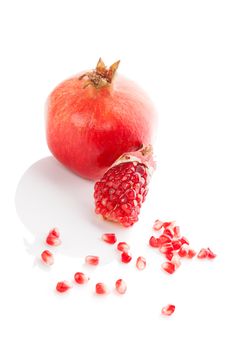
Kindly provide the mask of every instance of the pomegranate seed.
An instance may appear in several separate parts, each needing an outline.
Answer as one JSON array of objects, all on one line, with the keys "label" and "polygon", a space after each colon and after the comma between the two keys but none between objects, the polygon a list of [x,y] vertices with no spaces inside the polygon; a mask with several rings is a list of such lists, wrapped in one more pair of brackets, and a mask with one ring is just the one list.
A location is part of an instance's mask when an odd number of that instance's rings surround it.
[{"label": "pomegranate seed", "polygon": [[153,228],[155,231],[159,231],[163,226],[163,222],[159,220],[156,220],[154,223]]},{"label": "pomegranate seed", "polygon": [[61,240],[58,238],[54,236],[49,234],[46,239],[46,243],[51,246],[57,246],[61,244]]},{"label": "pomegranate seed", "polygon": [[160,239],[158,238],[156,238],[153,236],[152,235],[149,241],[149,245],[154,248],[159,248],[161,246]]},{"label": "pomegranate seed", "polygon": [[120,279],[118,279],[115,284],[116,289],[119,294],[124,294],[126,291],[127,290],[127,286],[124,280]]},{"label": "pomegranate seed", "polygon": [[105,284],[103,283],[97,283],[95,288],[96,290],[96,294],[105,294],[107,293],[107,289]]},{"label": "pomegranate seed", "polygon": [[173,245],[170,243],[166,243],[164,244],[159,248],[160,252],[164,254],[173,252]]},{"label": "pomegranate seed", "polygon": [[189,246],[187,244],[183,244],[179,250],[178,253],[180,257],[187,257],[189,249]]},{"label": "pomegranate seed", "polygon": [[165,235],[171,238],[172,240],[173,238],[173,234],[171,230],[172,229],[165,228],[167,229],[164,229],[163,235]]},{"label": "pomegranate seed", "polygon": [[174,264],[175,268],[176,269],[180,267],[181,263],[180,259],[178,255],[173,255],[172,259],[171,260],[172,263]]},{"label": "pomegranate seed", "polygon": [[85,261],[87,264],[92,265],[98,265],[99,263],[99,257],[97,256],[88,255],[87,257],[86,255]]},{"label": "pomegranate seed", "polygon": [[128,252],[124,252],[126,251],[122,252],[121,257],[121,261],[124,263],[129,263],[132,259],[132,257],[130,253]]},{"label": "pomegranate seed", "polygon": [[161,234],[159,238],[161,245],[162,245],[166,243],[170,243],[171,242],[171,238],[166,235],[162,234],[162,236]]},{"label": "pomegranate seed", "polygon": [[71,288],[72,288],[72,286],[69,282],[65,281],[60,281],[62,282],[58,282],[56,286],[56,290],[61,293],[63,293],[67,291]]},{"label": "pomegranate seed", "polygon": [[212,252],[210,248],[207,248],[207,257],[210,259],[214,259],[217,255],[216,254]]},{"label": "pomegranate seed", "polygon": [[173,240],[172,245],[173,245],[173,249],[175,250],[179,250],[181,248],[182,244],[180,240]]},{"label": "pomegranate seed", "polygon": [[103,242],[104,241],[107,243],[111,244],[115,244],[117,240],[116,235],[115,233],[106,233],[102,235]]},{"label": "pomegranate seed", "polygon": [[41,258],[44,263],[48,265],[52,265],[54,262],[54,258],[52,253],[48,250],[44,250],[41,254]]},{"label": "pomegranate seed", "polygon": [[169,262],[165,262],[162,264],[162,268],[167,272],[170,274],[173,274],[175,271],[175,265],[171,262],[167,261]]},{"label": "pomegranate seed", "polygon": [[130,249],[130,246],[125,242],[119,242],[117,246],[117,248],[119,251],[126,252]]},{"label": "pomegranate seed", "polygon": [[52,236],[56,238],[59,238],[60,237],[60,233],[58,229],[59,228],[54,228],[50,230],[48,235]]},{"label": "pomegranate seed", "polygon": [[182,237],[181,236],[180,241],[182,245],[185,244],[189,245],[189,241],[186,239],[188,238]]},{"label": "pomegranate seed", "polygon": [[166,316],[168,316],[172,315],[175,310],[175,305],[169,304],[167,306],[163,307],[161,313]]},{"label": "pomegranate seed", "polygon": [[208,254],[208,253],[207,249],[203,248],[202,248],[197,255],[197,258],[202,259],[203,259],[207,258]]},{"label": "pomegranate seed", "polygon": [[146,266],[146,259],[144,257],[140,256],[137,258],[136,265],[137,269],[140,270],[144,270]]},{"label": "pomegranate seed", "polygon": [[165,222],[164,221],[163,226],[165,229],[169,227],[173,227],[174,223],[174,221],[170,221],[172,222]]},{"label": "pomegranate seed", "polygon": [[81,272],[76,272],[74,276],[74,278],[76,282],[76,283],[80,284],[84,284],[88,282],[89,278],[88,276]]},{"label": "pomegranate seed", "polygon": [[173,256],[173,252],[167,252],[165,255],[166,259],[170,261],[172,260]]},{"label": "pomegranate seed", "polygon": [[174,232],[174,236],[175,238],[179,238],[180,236],[180,227],[178,226],[174,226],[173,230]]},{"label": "pomegranate seed", "polygon": [[188,253],[187,257],[191,259],[192,258],[196,255],[196,253],[193,249],[189,249],[188,252]]}]

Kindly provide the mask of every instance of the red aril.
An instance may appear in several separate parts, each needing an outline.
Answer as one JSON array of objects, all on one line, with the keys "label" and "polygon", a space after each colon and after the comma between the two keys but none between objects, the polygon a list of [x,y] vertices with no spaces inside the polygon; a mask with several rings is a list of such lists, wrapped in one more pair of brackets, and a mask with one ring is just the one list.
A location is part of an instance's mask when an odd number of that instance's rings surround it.
[{"label": "red aril", "polygon": [[88,282],[90,278],[85,274],[81,272],[76,272],[74,276],[74,278],[76,282],[76,283],[80,284],[84,284]]},{"label": "red aril", "polygon": [[212,252],[210,248],[207,248],[207,257],[210,259],[214,259],[217,255],[216,254]]},{"label": "red aril", "polygon": [[166,243],[170,243],[171,242],[171,238],[168,236],[164,234],[162,234],[161,236],[160,234],[159,240],[161,245],[165,244]]},{"label": "red aril", "polygon": [[61,293],[63,293],[67,291],[71,288],[72,288],[72,286],[69,282],[65,281],[60,281],[62,282],[58,282],[56,286],[56,290]]},{"label": "red aril", "polygon": [[180,240],[178,238],[177,240],[173,240],[172,245],[173,245],[173,249],[175,250],[179,250],[181,248],[182,244]]},{"label": "red aril", "polygon": [[197,258],[202,259],[203,259],[207,258],[208,254],[208,253],[207,249],[203,248],[202,248],[197,255]]},{"label": "red aril", "polygon": [[162,245],[159,249],[162,254],[170,253],[173,252],[173,247],[172,243],[166,243]]},{"label": "red aril", "polygon": [[163,226],[163,222],[159,220],[156,220],[154,223],[153,228],[155,231],[159,231]]},{"label": "red aril", "polygon": [[58,228],[54,228],[50,230],[48,235],[52,237],[54,237],[59,238],[60,236],[60,230],[59,232]]},{"label": "red aril", "polygon": [[129,251],[130,247],[126,242],[119,242],[117,246],[117,249],[120,251],[125,252]]},{"label": "red aril", "polygon": [[178,253],[180,257],[187,257],[189,249],[189,246],[187,244],[183,244],[179,250]]},{"label": "red aril", "polygon": [[178,255],[174,254],[171,260],[171,263],[173,263],[175,267],[175,270],[180,267],[181,263],[180,258]]},{"label": "red aril", "polygon": [[181,236],[180,241],[182,245],[185,244],[189,245],[189,241],[186,239],[188,238],[182,237]]},{"label": "red aril", "polygon": [[98,256],[88,255],[87,257],[86,255],[85,262],[89,265],[93,265],[95,266],[99,264],[99,258]]},{"label": "red aril", "polygon": [[169,251],[165,253],[165,256],[167,260],[171,261],[173,257],[173,252],[171,251]]},{"label": "red aril", "polygon": [[173,239],[173,234],[171,229],[167,228],[165,230],[164,228],[163,235],[164,235],[170,238],[171,239]]},{"label": "red aril", "polygon": [[170,221],[168,222],[164,222],[163,225],[164,229],[169,228],[173,228],[175,223],[174,221]]},{"label": "red aril", "polygon": [[161,246],[160,239],[158,238],[156,238],[153,236],[152,235],[149,241],[149,245],[154,248],[159,248]]},{"label": "red aril", "polygon": [[139,256],[136,261],[136,266],[138,270],[144,270],[146,267],[146,259],[144,257],[140,256]]},{"label": "red aril", "polygon": [[175,310],[175,305],[169,304],[164,307],[162,309],[161,313],[166,316],[169,316],[173,314]]},{"label": "red aril", "polygon": [[141,206],[145,199],[148,191],[148,184],[152,173],[155,167],[155,164],[152,157],[153,152],[151,144],[135,152],[124,154],[116,161],[100,180],[95,183],[94,194],[96,213],[102,215],[103,218],[110,221],[117,222],[126,227],[132,226],[137,221]]},{"label": "red aril", "polygon": [[45,263],[47,265],[52,265],[54,263],[54,259],[53,254],[48,250],[46,250],[41,253],[41,258],[44,264]]},{"label": "red aril", "polygon": [[102,235],[103,242],[104,241],[107,243],[111,244],[115,244],[117,240],[116,235],[115,233],[106,233]]},{"label": "red aril", "polygon": [[137,150],[143,144],[147,145],[151,142],[157,117],[151,102],[147,96],[136,84],[122,76],[116,74],[119,61],[107,68],[101,58],[95,70],[82,72],[66,80],[57,86],[50,95],[47,102],[46,129],[48,147],[56,158],[67,167],[76,173],[88,179],[99,179],[121,154]]},{"label": "red aril", "polygon": [[175,272],[175,267],[174,263],[167,261],[169,262],[164,262],[162,265],[163,271],[164,269],[167,273],[172,274]]},{"label": "red aril", "polygon": [[196,254],[195,250],[191,249],[190,250],[189,248],[187,257],[191,259],[196,255]]},{"label": "red aril", "polygon": [[125,251],[121,254],[121,261],[124,263],[129,263],[132,259],[132,257],[130,253]]},{"label": "red aril", "polygon": [[46,243],[51,246],[57,246],[61,244],[61,241],[59,237],[60,237],[60,231],[59,233],[58,229],[54,228],[55,229],[50,230],[46,238]]},{"label": "red aril", "polygon": [[173,230],[174,234],[174,238],[179,238],[180,236],[180,227],[178,226],[174,226]]},{"label": "red aril", "polygon": [[115,284],[116,291],[120,294],[124,294],[126,291],[127,290],[127,286],[124,280],[122,279],[118,279]]},{"label": "red aril", "polygon": [[108,291],[106,285],[103,283],[97,283],[95,288],[96,292],[96,294],[107,294]]}]

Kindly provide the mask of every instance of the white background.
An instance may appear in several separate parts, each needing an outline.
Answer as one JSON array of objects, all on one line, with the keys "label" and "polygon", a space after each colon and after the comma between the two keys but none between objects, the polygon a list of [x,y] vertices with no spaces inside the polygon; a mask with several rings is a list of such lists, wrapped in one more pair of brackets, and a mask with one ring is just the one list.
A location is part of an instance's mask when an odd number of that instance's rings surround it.
[{"label": "white background", "polygon": [[[230,0],[162,1],[58,1],[5,1],[0,4],[1,65],[0,70],[1,212],[0,349],[113,349],[141,348],[146,349],[220,349],[229,350],[233,349],[232,330],[232,235],[232,179],[233,57],[232,45],[233,33],[233,6]],[[101,221],[93,214],[92,183],[81,179],[67,171],[51,157],[46,145],[44,130],[44,103],[49,92],[62,80],[84,69],[93,68],[100,56],[109,64],[121,58],[120,72],[139,83],[150,95],[159,113],[159,126],[156,148],[158,167],[138,224],[131,229],[125,230]],[[177,220],[183,234],[187,236],[195,250],[209,245],[219,256],[215,261],[184,261],[181,268],[171,277],[160,270],[162,258],[146,245],[152,232],[151,225],[156,218]],[[147,256],[148,267],[143,273],[136,270],[133,262],[126,266],[120,264],[114,248],[104,245],[99,238],[106,231],[114,231],[131,245],[134,259],[140,254]],[[38,261],[46,232],[56,224],[62,232],[63,245],[54,250],[56,264],[50,269],[43,268]],[[65,295],[57,295],[54,291],[55,283],[61,279],[72,280],[73,273],[81,269],[89,273],[91,277],[89,285],[82,288],[75,287]],[[112,292],[105,298],[93,295],[95,281],[104,281],[111,289],[117,277],[124,277],[128,284],[128,293],[120,297]],[[102,258],[102,263],[98,268],[88,269],[83,265],[83,257],[89,253],[98,253]],[[169,318],[160,317],[161,306],[174,302],[177,311]]]}]

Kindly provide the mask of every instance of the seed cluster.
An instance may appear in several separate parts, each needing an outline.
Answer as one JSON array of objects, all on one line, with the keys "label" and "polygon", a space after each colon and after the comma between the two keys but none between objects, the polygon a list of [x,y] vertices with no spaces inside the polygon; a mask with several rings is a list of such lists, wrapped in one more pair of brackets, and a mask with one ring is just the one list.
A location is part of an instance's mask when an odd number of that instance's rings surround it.
[{"label": "seed cluster", "polygon": [[132,226],[137,221],[141,206],[144,201],[148,191],[148,176],[146,166],[138,162],[131,162],[121,163],[109,169],[104,175],[101,180],[95,183],[94,192],[94,196],[96,209],[95,210],[97,214],[101,214],[105,219],[119,223],[126,227]]}]

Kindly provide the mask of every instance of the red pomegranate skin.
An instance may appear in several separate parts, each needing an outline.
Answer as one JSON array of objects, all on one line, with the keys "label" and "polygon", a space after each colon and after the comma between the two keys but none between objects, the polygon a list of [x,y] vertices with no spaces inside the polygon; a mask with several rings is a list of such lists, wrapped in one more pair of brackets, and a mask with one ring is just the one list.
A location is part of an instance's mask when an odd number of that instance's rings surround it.
[{"label": "red pomegranate skin", "polygon": [[48,147],[57,160],[77,174],[85,178],[93,180],[100,178],[116,159],[124,153],[139,149],[142,144],[146,145],[152,142],[153,134],[156,124],[157,119],[155,110],[150,100],[144,92],[133,82],[119,75],[116,75],[111,85],[97,88],[91,84],[84,88],[84,81],[79,79],[83,72],[78,75],[66,80],[56,87],[49,97],[47,102],[46,121],[46,130]]}]

